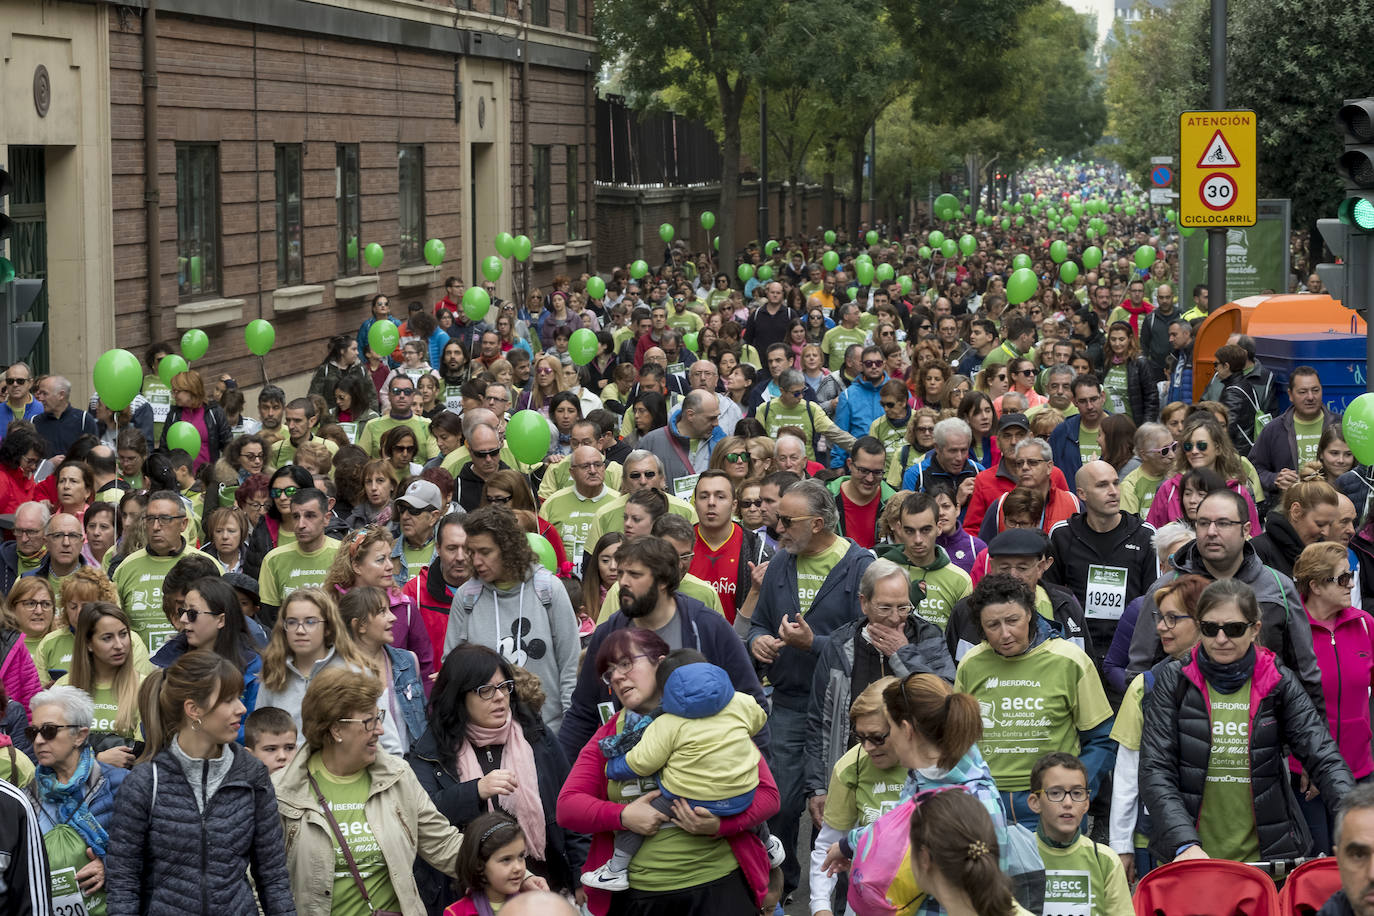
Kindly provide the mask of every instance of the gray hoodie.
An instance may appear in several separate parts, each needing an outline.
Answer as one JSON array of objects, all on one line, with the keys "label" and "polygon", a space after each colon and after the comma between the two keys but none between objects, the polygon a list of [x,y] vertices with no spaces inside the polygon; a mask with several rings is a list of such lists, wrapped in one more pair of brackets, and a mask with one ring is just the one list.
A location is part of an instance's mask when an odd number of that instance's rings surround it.
[{"label": "gray hoodie", "polygon": [[298,731],[302,729],[301,708],[306,690],[312,678],[326,668],[345,664],[344,660],[337,655],[334,647],[330,647],[326,655],[315,663],[309,672],[303,673],[297,670],[293,660],[289,657],[285,660],[286,674],[286,682],[280,690],[272,690],[263,683],[260,674],[259,679],[260,686],[255,708],[276,707],[282,709],[290,714],[295,722]]},{"label": "gray hoodie", "polygon": [[556,735],[570,702],[577,677],[581,645],[575,612],[562,584],[542,566],[532,565],[525,579],[509,589],[499,589],[474,577],[456,590],[444,641],[444,655],[466,641],[492,648],[513,665],[519,666],[539,677],[547,698],[542,710],[543,721]]}]

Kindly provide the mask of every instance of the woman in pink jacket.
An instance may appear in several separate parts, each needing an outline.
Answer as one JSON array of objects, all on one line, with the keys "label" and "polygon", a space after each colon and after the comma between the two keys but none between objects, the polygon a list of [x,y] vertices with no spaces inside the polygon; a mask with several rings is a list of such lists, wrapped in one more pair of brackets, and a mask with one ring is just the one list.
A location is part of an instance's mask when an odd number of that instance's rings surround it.
[{"label": "woman in pink jacket", "polygon": [[[1293,577],[1311,624],[1315,652],[1321,673],[1329,729],[1356,781],[1366,781],[1374,771],[1374,755],[1371,751],[1370,689],[1374,682],[1374,620],[1365,611],[1351,606],[1353,578],[1345,545],[1321,541],[1305,548],[1295,563]],[[1331,848],[1332,839],[1326,809],[1297,763],[1290,758],[1295,790],[1319,855]]]},{"label": "woman in pink jacket", "polygon": [[39,692],[42,688],[37,670],[25,643],[24,634],[6,605],[0,601],[0,679],[9,698],[21,703],[27,709],[31,698]]},{"label": "woman in pink jacket", "polygon": [[1174,474],[1165,480],[1157,491],[1146,520],[1157,529],[1170,522],[1185,518],[1184,503],[1186,476],[1190,471],[1210,470],[1218,475],[1228,487],[1243,495],[1250,506],[1251,537],[1262,531],[1249,484],[1249,469],[1235,450],[1221,425],[1211,415],[1197,414],[1186,422],[1175,457]]}]

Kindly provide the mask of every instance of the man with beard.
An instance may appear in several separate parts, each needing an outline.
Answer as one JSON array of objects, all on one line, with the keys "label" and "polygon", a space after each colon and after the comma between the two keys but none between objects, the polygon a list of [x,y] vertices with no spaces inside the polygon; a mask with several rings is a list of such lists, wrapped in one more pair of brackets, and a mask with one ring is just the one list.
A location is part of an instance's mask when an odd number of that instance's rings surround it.
[{"label": "man with beard", "polygon": [[[559,740],[564,752],[575,758],[601,723],[601,710],[613,714],[617,703],[613,694],[596,674],[596,658],[602,643],[611,632],[630,626],[654,630],[672,648],[693,648],[703,653],[709,662],[725,670],[736,690],[753,695],[765,711],[769,708],[755,670],[738,636],[723,616],[677,590],[682,576],[678,552],[661,537],[643,536],[623,542],[616,553],[620,610],[596,628],[588,643],[571,702],[561,725]],[[769,729],[765,726],[754,738],[762,750],[768,747]]]}]

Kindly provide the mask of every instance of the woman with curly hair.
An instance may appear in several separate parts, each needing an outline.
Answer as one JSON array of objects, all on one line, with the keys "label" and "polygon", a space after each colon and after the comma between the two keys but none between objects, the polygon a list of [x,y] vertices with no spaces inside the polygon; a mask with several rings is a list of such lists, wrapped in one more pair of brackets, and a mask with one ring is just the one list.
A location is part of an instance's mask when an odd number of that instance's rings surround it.
[{"label": "woman with curly hair", "polygon": [[548,539],[554,550],[560,572],[565,570],[571,571],[572,566],[567,558],[564,545],[556,527],[537,514],[539,509],[527,478],[516,470],[502,469],[493,473],[484,484],[479,506],[495,506],[508,508],[514,511],[527,511],[535,515],[538,523],[538,533]]},{"label": "woman with curly hair", "polygon": [[581,646],[576,617],[565,587],[537,561],[518,519],[510,509],[489,506],[478,509],[466,517],[467,549],[473,568],[474,577],[456,590],[444,644],[445,655],[465,641],[495,647],[507,661],[526,668],[541,679],[549,695],[541,714],[546,725],[556,731],[570,702],[576,681]]}]

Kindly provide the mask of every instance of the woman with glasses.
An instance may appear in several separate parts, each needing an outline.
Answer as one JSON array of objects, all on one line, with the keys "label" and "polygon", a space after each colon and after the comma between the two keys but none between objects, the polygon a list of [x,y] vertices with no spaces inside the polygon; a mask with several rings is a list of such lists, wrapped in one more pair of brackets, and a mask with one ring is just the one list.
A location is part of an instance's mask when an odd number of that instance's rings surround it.
[{"label": "woman with glasses", "polygon": [[158,668],[167,668],[183,655],[201,649],[212,651],[233,663],[243,675],[244,683],[241,697],[247,712],[252,712],[256,705],[262,661],[233,587],[219,577],[206,577],[193,581],[175,621],[181,629],[151,657],[151,664]]},{"label": "woman with glasses", "polygon": [[[527,841],[527,867],[558,892],[572,891],[579,887],[575,878],[585,856],[585,841],[567,834],[555,821],[558,794],[570,767],[557,741],[516,690],[516,669],[496,652],[484,646],[467,644],[455,648],[446,658],[437,678],[429,711],[428,730],[406,756],[418,780],[439,812],[460,831],[485,811],[503,810],[518,820]],[[456,889],[439,883],[439,875],[425,868],[421,883],[428,904],[442,906],[458,897]]]},{"label": "woman with glasses", "polygon": [[1167,523],[1184,517],[1182,498],[1183,474],[1189,470],[1210,469],[1220,476],[1229,488],[1241,494],[1248,502],[1252,534],[1262,531],[1253,493],[1259,493],[1257,481],[1252,489],[1245,462],[1235,451],[1223,427],[1211,415],[1197,414],[1187,420],[1174,459],[1174,474],[1163,483],[1157,491],[1146,518],[1147,522],[1158,528]]},{"label": "woman with glasses", "polygon": [[371,675],[337,667],[323,671],[310,684],[301,705],[303,745],[288,765],[276,774],[275,804],[287,837],[284,860],[294,905],[288,900],[287,910],[303,913],[354,912],[425,913],[426,906],[414,877],[419,858],[453,877],[463,836],[435,807],[406,762],[378,745],[391,714],[385,704],[383,683]]},{"label": "woman with glasses", "polygon": [[[1345,546],[1325,541],[1306,546],[1293,568],[1293,578],[1313,631],[1313,645],[1321,674],[1328,728],[1355,780],[1366,780],[1374,770],[1374,757],[1371,753],[1371,724],[1368,694],[1374,679],[1374,633],[1368,625],[1368,614],[1352,605],[1353,576]],[[1295,769],[1292,782],[1317,850],[1331,846],[1332,826],[1326,815],[1326,808],[1304,774]]]},{"label": "woman with glasses", "polygon": [[[662,638],[650,630],[630,626],[610,632],[587,663],[600,679],[602,697],[608,694],[621,707],[580,750],[558,798],[558,822],[564,829],[593,837],[584,870],[595,869],[611,859],[614,830],[630,830],[645,836],[629,878],[631,888],[613,895],[598,889],[587,889],[587,908],[597,916],[605,916],[609,911],[647,913],[706,912],[705,905],[720,916],[743,916],[757,913],[768,886],[769,864],[765,849],[751,829],[778,811],[779,799],[776,784],[765,760],[759,759],[759,782],[751,806],[740,814],[720,818],[691,809],[682,799],[675,802],[674,829],[661,830],[669,818],[651,805],[659,790],[651,777],[624,782],[608,780],[601,742],[646,726],[662,704],[662,688],[656,678],[657,667],[670,650]],[[683,869],[682,862],[696,862],[694,870]]]},{"label": "woman with glasses", "polygon": [[248,543],[242,572],[254,578],[258,576],[263,558],[274,548],[294,540],[294,521],[290,514],[290,500],[299,490],[314,487],[313,477],[307,470],[295,465],[287,465],[274,471],[268,480],[266,511],[253,528]]},{"label": "woman with glasses", "polygon": [[991,401],[999,398],[1010,389],[1010,378],[1007,364],[1003,363],[984,366],[977,374],[974,383],[974,391],[986,394]]},{"label": "woman with glasses", "polygon": [[752,477],[753,461],[745,439],[738,436],[728,436],[720,440],[712,451],[709,463],[709,469],[723,471],[731,478],[732,486],[736,486],[741,482]]},{"label": "woman with glasses", "polygon": [[[0,602],[0,680],[8,697],[28,707],[31,697],[41,689],[41,683],[37,667],[38,647],[42,640],[52,629],[54,617],[54,599],[52,589],[45,578],[30,576],[21,578],[11,590],[7,602]],[[42,585],[30,585],[37,580]]]},{"label": "woman with glasses", "polygon": [[532,409],[548,417],[552,400],[561,390],[561,362],[557,356],[546,353],[534,360],[534,368],[530,386],[520,394],[515,406],[515,410]]},{"label": "woman with glasses", "polygon": [[745,481],[736,488],[736,501],[737,519],[743,528],[756,533],[765,526],[763,513],[761,493],[762,485],[757,481]]},{"label": "woman with glasses", "polygon": [[298,729],[302,726],[301,707],[307,688],[314,677],[327,668],[349,666],[351,670],[362,670],[365,664],[343,624],[335,601],[323,589],[305,588],[293,591],[286,599],[280,609],[267,645],[263,651],[258,706],[281,708],[291,715]]},{"label": "woman with glasses", "polygon": [[527,511],[535,515],[538,521],[539,533],[547,539],[554,548],[555,556],[560,569],[569,568],[564,565],[568,563],[564,545],[556,527],[537,514],[539,509],[527,478],[516,470],[502,469],[493,473],[484,484],[479,505],[505,508],[515,511]]},{"label": "woman with glasses", "polygon": [[423,468],[422,464],[414,460],[419,452],[418,438],[413,430],[408,426],[394,426],[382,435],[379,447],[383,459],[389,462],[397,479],[418,475]]},{"label": "woman with glasses", "polygon": [[110,828],[106,862],[107,904],[109,913],[181,913],[191,909],[231,916],[251,916],[257,912],[282,913],[295,911],[283,848],[282,821],[266,767],[235,741],[247,710],[239,698],[244,685],[237,665],[207,650],[187,653],[170,668],[151,673],[140,692],[140,709],[146,743],[143,755],[124,781]]},{"label": "woman with glasses", "polygon": [[1342,797],[1355,787],[1351,772],[1326,724],[1295,675],[1277,662],[1274,654],[1256,642],[1260,627],[1260,609],[1253,589],[1234,578],[1212,582],[1199,597],[1196,615],[1202,641],[1183,659],[1152,668],[1154,683],[1146,695],[1140,753],[1140,795],[1150,815],[1150,850],[1162,861],[1210,858],[1247,862],[1286,859],[1331,852],[1329,847],[1315,847],[1296,800],[1286,764],[1290,752],[1317,790],[1331,816]]},{"label": "woman with glasses", "polygon": [[265,516],[270,505],[270,477],[261,473],[253,473],[243,480],[233,494],[233,505],[245,513],[249,531],[253,531]]},{"label": "woman with glasses", "polygon": [[[1025,398],[1029,409],[1048,403],[1048,398],[1035,391],[1036,371],[1034,363],[1026,357],[1013,357],[1006,364],[1010,385],[1009,392],[1015,392]],[[994,398],[994,406],[999,415],[1003,413],[1002,398]]]}]

